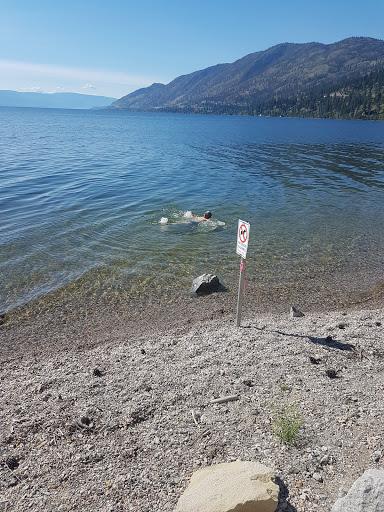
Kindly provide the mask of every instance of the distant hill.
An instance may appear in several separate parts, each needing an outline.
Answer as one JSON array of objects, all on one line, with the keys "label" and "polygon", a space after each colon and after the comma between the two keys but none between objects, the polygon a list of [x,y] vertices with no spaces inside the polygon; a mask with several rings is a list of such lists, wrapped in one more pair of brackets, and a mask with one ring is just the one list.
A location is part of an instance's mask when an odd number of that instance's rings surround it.
[{"label": "distant hill", "polygon": [[15,107],[57,108],[78,109],[85,109],[105,107],[111,104],[116,99],[111,97],[98,96],[75,93],[50,93],[28,92],[19,92],[8,90],[0,90],[0,106]]},{"label": "distant hill", "polygon": [[179,77],[166,85],[157,83],[129,94],[114,102],[110,108],[117,109],[206,113],[330,117],[384,119],[384,41],[365,37],[353,37],[331,44],[323,44],[314,42],[302,44],[283,43],[263,51],[250,54],[232,63],[220,64]]}]

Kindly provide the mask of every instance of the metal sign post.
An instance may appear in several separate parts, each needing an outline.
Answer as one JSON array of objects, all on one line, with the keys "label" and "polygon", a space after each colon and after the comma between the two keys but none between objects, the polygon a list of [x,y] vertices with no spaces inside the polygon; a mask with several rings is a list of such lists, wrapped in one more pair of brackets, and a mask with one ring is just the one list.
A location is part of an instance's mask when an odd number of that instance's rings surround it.
[{"label": "metal sign post", "polygon": [[240,219],[238,223],[237,242],[237,247],[236,252],[241,256],[239,281],[238,296],[236,314],[236,326],[239,327],[241,323],[241,317],[242,303],[244,283],[245,269],[246,258],[249,239],[250,225],[249,223],[241,220]]},{"label": "metal sign post", "polygon": [[242,305],[243,289],[244,283],[245,263],[245,259],[241,258],[240,265],[239,283],[238,292],[237,306],[236,313],[236,326],[239,327],[241,323],[241,313]]}]

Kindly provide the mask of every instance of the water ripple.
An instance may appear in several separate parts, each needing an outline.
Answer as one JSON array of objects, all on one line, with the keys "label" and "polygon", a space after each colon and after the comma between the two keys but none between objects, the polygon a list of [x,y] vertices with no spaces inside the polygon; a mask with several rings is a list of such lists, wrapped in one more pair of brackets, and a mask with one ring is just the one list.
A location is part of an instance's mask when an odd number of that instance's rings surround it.
[{"label": "water ripple", "polygon": [[[254,268],[261,280],[282,279],[290,273],[334,271],[363,261],[367,266],[382,264],[384,207],[384,123],[153,114],[137,114],[91,111],[47,111],[35,109],[0,109],[0,309],[10,308],[79,278],[84,293],[103,293],[117,289],[132,292],[134,280],[142,293],[146,285],[162,294],[174,283],[187,284],[195,273],[210,270],[232,275],[236,266],[234,243],[237,219],[242,216],[251,222],[250,269]],[[202,211],[213,209],[215,217],[225,222],[227,229],[210,233],[186,227],[164,230],[156,223],[160,217],[182,210]]]}]

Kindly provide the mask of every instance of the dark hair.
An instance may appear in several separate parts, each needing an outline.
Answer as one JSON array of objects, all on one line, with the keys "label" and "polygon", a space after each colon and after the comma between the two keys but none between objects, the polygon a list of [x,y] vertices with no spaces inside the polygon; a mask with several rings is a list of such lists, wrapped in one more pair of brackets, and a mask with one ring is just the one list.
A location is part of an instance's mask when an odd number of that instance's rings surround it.
[{"label": "dark hair", "polygon": [[210,219],[212,216],[212,212],[210,211],[206,211],[204,214],[204,218],[206,219]]}]

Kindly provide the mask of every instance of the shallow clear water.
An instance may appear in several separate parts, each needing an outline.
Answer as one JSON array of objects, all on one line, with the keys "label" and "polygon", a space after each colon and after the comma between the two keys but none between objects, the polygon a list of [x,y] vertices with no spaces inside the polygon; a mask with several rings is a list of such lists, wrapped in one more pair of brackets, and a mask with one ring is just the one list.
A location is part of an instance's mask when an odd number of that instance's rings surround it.
[{"label": "shallow clear water", "polygon": [[[239,217],[251,222],[249,257],[250,269],[262,280],[284,281],[288,274],[298,278],[303,271],[314,274],[359,266],[382,265],[384,206],[384,123],[372,122],[132,113],[100,111],[76,111],[2,108],[0,112],[0,310],[11,308],[83,276],[79,283],[85,293],[146,293],[166,293],[170,288],[186,286],[196,273],[207,271],[220,272],[229,282],[236,274],[238,258],[235,253],[236,224]],[[181,211],[191,210],[200,214],[208,209],[212,210],[216,219],[226,223],[217,229],[189,224],[158,225],[161,217],[171,217]]]}]

